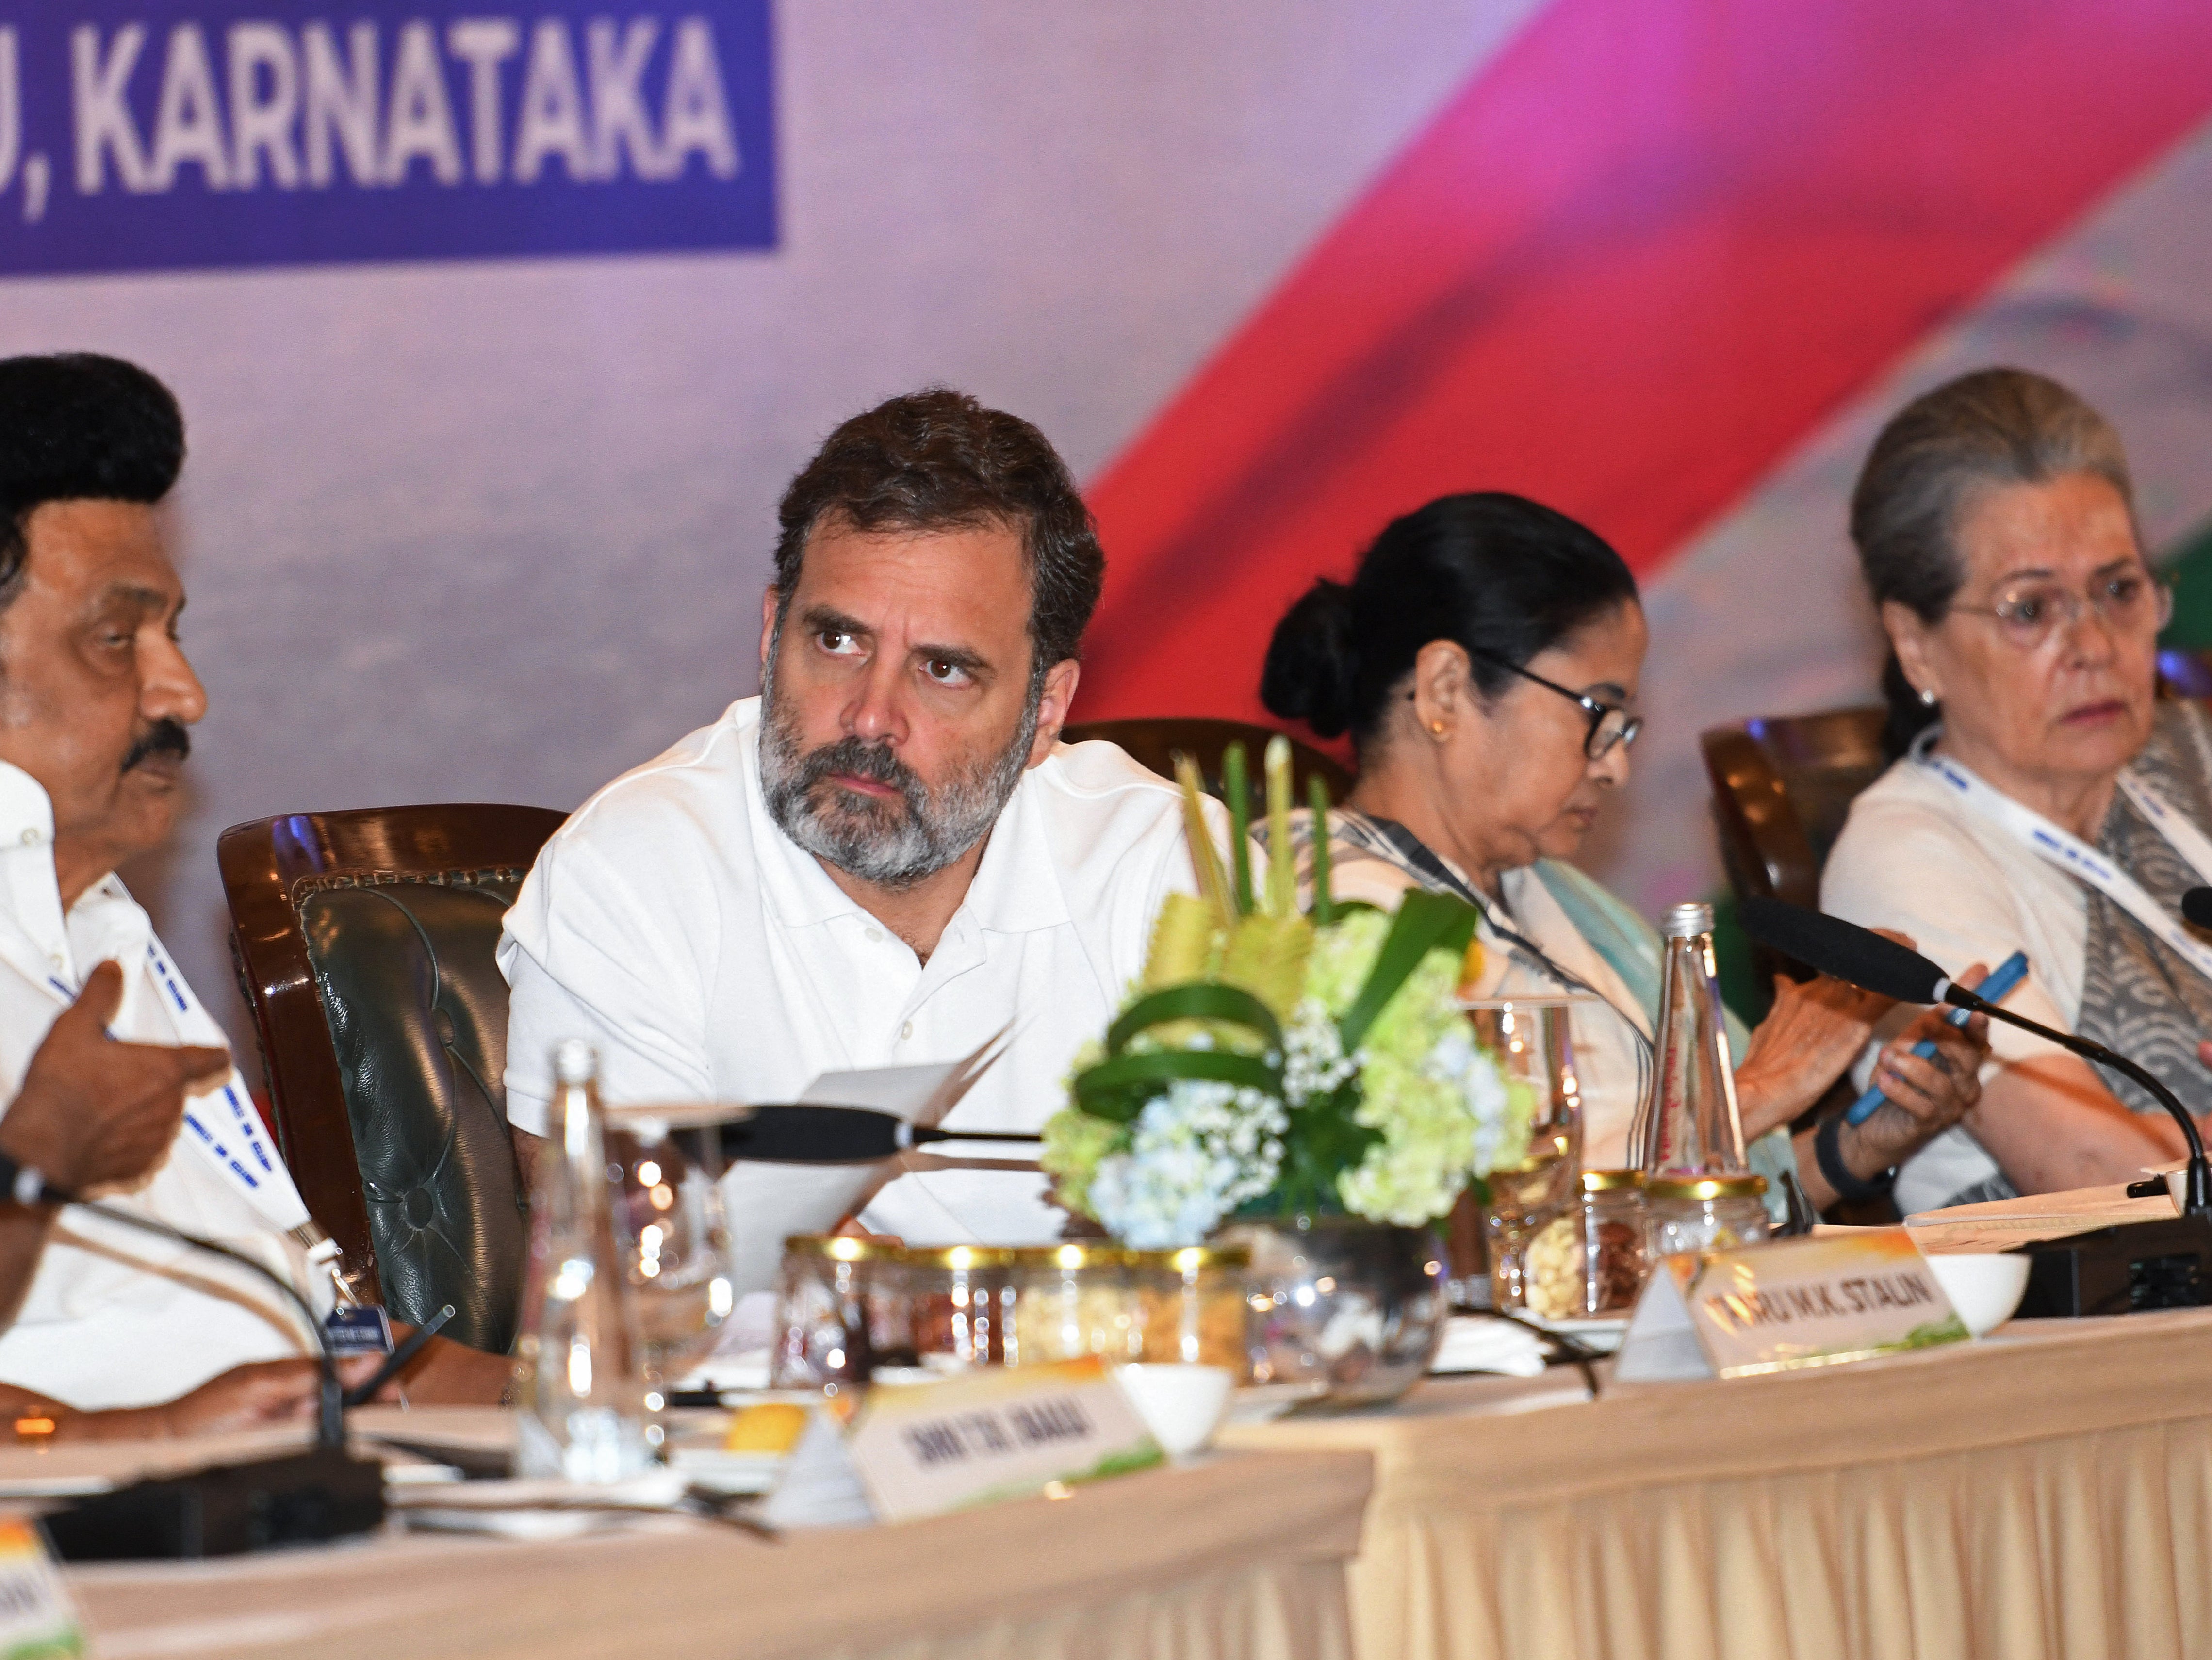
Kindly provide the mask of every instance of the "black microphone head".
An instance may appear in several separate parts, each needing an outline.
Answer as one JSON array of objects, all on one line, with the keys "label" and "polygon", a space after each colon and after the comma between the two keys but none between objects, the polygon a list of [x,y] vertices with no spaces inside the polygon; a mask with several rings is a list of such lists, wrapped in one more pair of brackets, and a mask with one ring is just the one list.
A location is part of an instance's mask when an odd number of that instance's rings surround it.
[{"label": "black microphone head", "polygon": [[2197,887],[2185,892],[2180,901],[2180,907],[2184,919],[2198,928],[2212,929],[2212,887]]},{"label": "black microphone head", "polygon": [[1744,900],[1738,912],[1741,926],[1753,938],[1821,973],[1903,1003],[1932,1003],[1941,1000],[1936,988],[1948,978],[1937,965],[1916,952],[1847,921],[1767,898],[1753,897]]},{"label": "black microphone head", "polygon": [[723,1154],[730,1160],[758,1162],[834,1165],[874,1162],[892,1157],[902,1150],[900,1133],[904,1123],[894,1114],[863,1108],[803,1104],[757,1106],[746,1118],[723,1125],[720,1133]]}]

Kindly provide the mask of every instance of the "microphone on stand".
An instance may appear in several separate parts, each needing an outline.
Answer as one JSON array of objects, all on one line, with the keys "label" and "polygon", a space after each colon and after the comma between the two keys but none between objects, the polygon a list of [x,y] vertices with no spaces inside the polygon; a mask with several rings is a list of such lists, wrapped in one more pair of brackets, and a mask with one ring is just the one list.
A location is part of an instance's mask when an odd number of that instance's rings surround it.
[{"label": "microphone on stand", "polygon": [[380,1526],[385,1514],[380,1462],[354,1459],[345,1447],[344,1396],[329,1334],[312,1305],[289,1280],[245,1252],[144,1216],[79,1198],[0,1153],[0,1190],[21,1203],[75,1205],[91,1215],[238,1263],[274,1287],[299,1312],[318,1342],[319,1393],[316,1444],[313,1451],[142,1481],[80,1501],[42,1518],[58,1555],[65,1560],[191,1557],[224,1554],[274,1545],[327,1540]]},{"label": "microphone on stand", "polygon": [[[2049,1028],[1998,1006],[1953,982],[1936,963],[1909,948],[1844,920],[1756,895],[1743,901],[1738,915],[1747,933],[1772,948],[1831,977],[1905,1003],[1949,1003],[2026,1030],[2135,1081],[2155,1098],[2179,1126],[2188,1151],[2184,1215],[2212,1215],[2212,1172],[2195,1118],[2172,1093],[2146,1068],[2087,1039]],[[2183,897],[2184,915],[2194,923],[2190,904],[2195,900],[2206,918],[2212,918],[2212,888],[2197,888]]]},{"label": "microphone on stand", "polygon": [[1039,1142],[1038,1133],[990,1130],[951,1130],[915,1124],[890,1112],[852,1106],[805,1104],[773,1104],[751,1106],[744,1117],[720,1126],[722,1154],[732,1160],[818,1165],[876,1163],[922,1145],[961,1142]]}]

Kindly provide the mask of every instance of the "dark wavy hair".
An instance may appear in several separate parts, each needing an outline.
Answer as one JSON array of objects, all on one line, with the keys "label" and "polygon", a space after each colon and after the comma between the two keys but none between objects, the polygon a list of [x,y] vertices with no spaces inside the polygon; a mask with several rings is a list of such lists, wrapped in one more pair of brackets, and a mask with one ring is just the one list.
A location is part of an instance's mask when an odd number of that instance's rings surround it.
[{"label": "dark wavy hair", "polygon": [[940,531],[1001,523],[1021,531],[1031,581],[1032,687],[1054,663],[1079,657],[1081,638],[1098,601],[1105,564],[1092,518],[1062,460],[1036,426],[953,390],[933,388],[891,399],[841,424],[791,483],[780,503],[775,568],[780,607],[788,608],[812,531],[827,519],[839,519],[861,530]]},{"label": "dark wavy hair", "polygon": [[[2001,367],[1961,376],[1917,398],[1887,422],[1867,457],[1852,494],[1850,529],[1875,603],[1897,601],[1930,625],[1939,621],[1956,598],[1966,570],[1955,536],[1966,510],[1989,488],[2045,482],[2071,473],[2087,473],[2109,482],[2134,515],[2131,478],[2121,439],[2105,417],[2069,388],[2040,374]],[[1884,745],[1893,757],[1903,754],[1919,732],[1940,718],[1940,708],[1922,704],[1893,650],[1885,664],[1881,682],[1888,710]]]},{"label": "dark wavy hair", "polygon": [[1351,731],[1356,749],[1364,752],[1376,742],[1390,698],[1412,671],[1421,647],[1440,639],[1456,642],[1469,652],[1472,679],[1482,696],[1495,697],[1513,676],[1492,658],[1520,665],[1621,603],[1637,598],[1635,579],[1618,554],[1594,532],[1560,512],[1503,492],[1445,496],[1392,522],[1362,556],[1351,583],[1319,579],[1278,623],[1267,651],[1260,690],[1264,705],[1280,718],[1304,721],[1324,738]]},{"label": "dark wavy hair", "polygon": [[185,451],[184,422],[177,401],[164,385],[144,369],[115,358],[91,354],[16,356],[0,360],[0,609],[14,600],[22,588],[27,555],[27,522],[33,510],[49,501],[106,499],[153,505],[167,496],[179,474]]}]

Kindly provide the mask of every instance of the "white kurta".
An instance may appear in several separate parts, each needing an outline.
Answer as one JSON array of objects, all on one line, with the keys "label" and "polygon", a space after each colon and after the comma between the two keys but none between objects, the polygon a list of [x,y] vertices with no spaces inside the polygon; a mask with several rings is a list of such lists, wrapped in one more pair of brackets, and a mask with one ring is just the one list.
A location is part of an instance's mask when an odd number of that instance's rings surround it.
[{"label": "white kurta", "polygon": [[[1109,743],[1063,746],[1024,775],[993,830],[970,889],[926,965],[777,828],[764,805],[759,767],[760,700],[751,698],[586,801],[544,850],[507,920],[498,960],[512,986],[507,1080],[509,1118],[526,1131],[545,1132],[552,1047],[567,1038],[586,1039],[600,1051],[602,1094],[611,1102],[790,1100],[823,1072],[955,1061],[1012,1022],[1012,1045],[945,1121],[948,1127],[1035,1131],[1063,1102],[1069,1064],[1079,1045],[1100,1037],[1141,969],[1153,919],[1168,892],[1193,887],[1177,791]],[[868,1227],[917,1241],[1025,1243],[1056,1238],[1063,1221],[1036,1173],[950,1169],[902,1176],[876,1194],[863,1215]],[[775,1242],[739,1239],[749,1254]]]},{"label": "white kurta", "polygon": [[[242,1362],[311,1354],[312,1338],[277,1293],[236,1265],[97,1218],[75,1205],[64,1209],[15,1324],[0,1336],[0,1379],[85,1409],[162,1403]],[[43,787],[20,769],[0,762],[0,1096],[13,1100],[40,1044],[93,966],[112,959],[124,967],[125,997],[109,1030],[120,1039],[147,1044],[214,1045],[221,1039],[204,1017],[189,1026],[157,982],[149,958],[154,936],[148,916],[112,874],[90,888],[64,918],[53,866],[52,806]],[[295,1246],[185,1139],[185,1130],[160,1169],[136,1192],[102,1200],[252,1254],[304,1287],[312,1283]],[[211,1124],[228,1118],[219,1086],[196,1100],[196,1115]]]}]

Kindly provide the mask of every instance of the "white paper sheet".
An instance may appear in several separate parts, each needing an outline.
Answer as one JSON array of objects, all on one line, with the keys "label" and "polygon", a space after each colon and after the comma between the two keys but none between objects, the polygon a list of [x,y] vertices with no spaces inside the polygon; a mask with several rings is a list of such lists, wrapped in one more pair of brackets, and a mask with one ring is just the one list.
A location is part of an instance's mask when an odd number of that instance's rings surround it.
[{"label": "white paper sheet", "polygon": [[[860,1209],[872,1194],[908,1168],[921,1166],[927,1155],[907,1155],[913,1160],[857,1166],[815,1166],[737,1162],[723,1178],[722,1191],[732,1237],[734,1287],[738,1295],[774,1289],[785,1239],[792,1234],[823,1233]],[[892,1113],[912,1123],[932,1127],[940,1122],[1003,1051],[1011,1027],[1001,1029],[970,1054],[950,1063],[827,1073],[816,1079],[798,1097],[803,1104],[863,1107]]]}]

